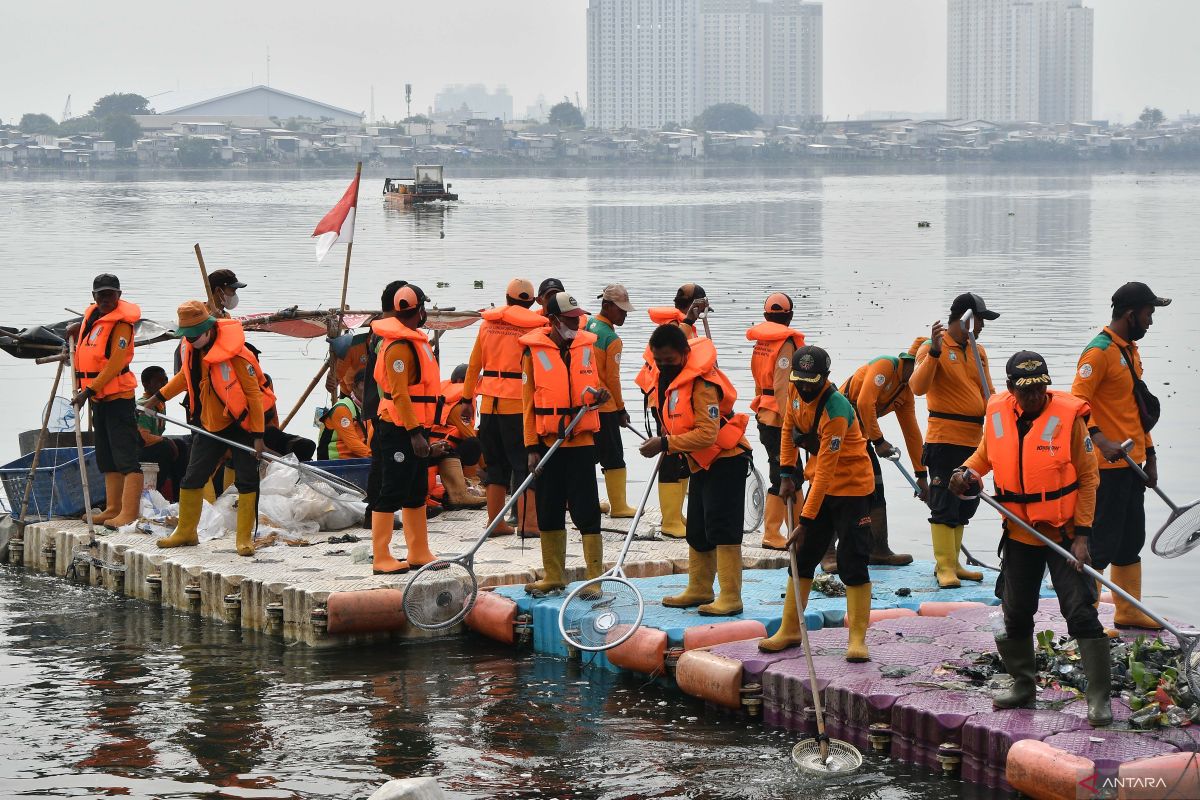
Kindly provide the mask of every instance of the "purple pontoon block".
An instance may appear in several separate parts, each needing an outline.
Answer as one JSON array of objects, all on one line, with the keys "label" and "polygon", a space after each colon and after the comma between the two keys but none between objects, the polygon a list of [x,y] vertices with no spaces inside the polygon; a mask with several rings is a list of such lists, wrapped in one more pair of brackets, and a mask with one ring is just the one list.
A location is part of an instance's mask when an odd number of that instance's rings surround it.
[{"label": "purple pontoon block", "polygon": [[898,638],[915,639],[919,641],[930,642],[937,637],[975,629],[974,624],[951,617],[929,617],[913,616],[888,619],[872,624],[872,628],[887,632]]},{"label": "purple pontoon block", "polygon": [[953,648],[962,653],[980,653],[996,652],[995,638],[993,633],[989,630],[972,630],[940,636],[933,640],[933,644]]},{"label": "purple pontoon block", "polygon": [[898,699],[912,693],[912,689],[904,687],[897,680],[867,675],[844,675],[830,681],[824,691],[827,733],[832,737],[847,741],[862,749],[870,747],[869,731],[871,724],[886,723],[890,725],[892,707]]},{"label": "purple pontoon block", "polygon": [[[835,655],[843,655],[848,643],[849,628],[843,627],[832,627],[809,632],[809,641],[814,650],[814,654]],[[894,637],[889,633],[872,628],[867,629],[866,642],[869,648],[873,645],[892,641]],[[792,652],[803,654],[798,646]]]},{"label": "purple pontoon block", "polygon": [[802,652],[797,648],[774,653],[760,651],[757,645],[758,640],[744,640],[718,645],[710,648],[710,652],[743,663],[742,680],[743,685],[761,682],[762,673],[768,666],[781,660],[802,657]]},{"label": "purple pontoon block", "polygon": [[[806,710],[812,703],[807,666],[804,658],[782,660],[771,665],[764,671],[762,679],[764,721],[770,725],[809,732],[814,730],[808,721]],[[842,676],[860,674],[879,677],[879,666],[870,662],[860,663],[845,662],[844,658],[832,656],[814,656],[813,660],[817,678],[818,690],[823,692],[830,680]]]},{"label": "purple pontoon block", "polygon": [[1012,744],[1023,739],[1043,739],[1055,733],[1078,730],[1087,726],[1078,716],[1047,710],[1013,709],[978,714],[967,719],[961,731],[962,761],[962,777],[965,781],[982,784],[992,788],[1010,790],[1005,778],[1007,755]]},{"label": "purple pontoon block", "polygon": [[959,655],[959,651],[943,646],[933,644],[915,643],[900,640],[885,644],[877,645],[870,648],[870,655],[873,662],[883,666],[898,666],[917,667],[932,664],[939,664]]},{"label": "purple pontoon block", "polygon": [[1155,739],[1175,746],[1179,750],[1185,752],[1200,752],[1200,730],[1195,725],[1183,728],[1161,728],[1149,732],[1150,736]]},{"label": "purple pontoon block", "polygon": [[1001,610],[999,606],[984,606],[982,607],[969,607],[952,610],[947,616],[951,618],[959,619],[971,623],[975,626],[988,625],[994,617],[1001,617]]},{"label": "purple pontoon block", "polygon": [[1094,729],[1054,734],[1044,739],[1045,743],[1063,751],[1091,759],[1096,766],[1096,775],[1101,778],[1116,777],[1121,764],[1128,761],[1155,756],[1178,751],[1175,746],[1138,733]]},{"label": "purple pontoon block", "polygon": [[993,711],[991,699],[986,694],[968,692],[932,690],[917,693],[896,701],[892,709],[892,757],[935,770],[941,768],[937,758],[938,746],[947,742],[958,743],[962,726],[970,716]]},{"label": "purple pontoon block", "polygon": [[[1122,699],[1115,697],[1110,700],[1110,705],[1113,715],[1114,723],[1120,726],[1128,722],[1133,712],[1127,703]],[[1088,711],[1086,700],[1082,698],[1063,706],[1060,710],[1064,713],[1072,714],[1083,718],[1085,723]]]}]

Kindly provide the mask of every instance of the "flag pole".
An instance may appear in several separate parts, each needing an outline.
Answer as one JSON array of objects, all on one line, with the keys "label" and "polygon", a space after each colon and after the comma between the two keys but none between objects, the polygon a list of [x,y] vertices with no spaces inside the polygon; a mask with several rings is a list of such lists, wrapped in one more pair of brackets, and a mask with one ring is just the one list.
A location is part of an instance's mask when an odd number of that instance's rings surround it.
[{"label": "flag pole", "polygon": [[[338,311],[338,319],[336,335],[340,335],[345,328],[344,317],[347,306],[349,272],[354,241],[353,237],[347,245],[340,301]],[[355,213],[355,229],[358,225],[357,212],[357,204],[359,193],[362,162],[358,161],[356,168],[356,173],[354,181],[355,191],[355,197],[353,206]],[[327,363],[328,371],[333,375],[336,359],[331,345]],[[338,391],[335,377],[334,387],[330,391],[331,403],[336,403],[338,399]],[[327,331],[331,337],[335,334],[334,330]]]}]

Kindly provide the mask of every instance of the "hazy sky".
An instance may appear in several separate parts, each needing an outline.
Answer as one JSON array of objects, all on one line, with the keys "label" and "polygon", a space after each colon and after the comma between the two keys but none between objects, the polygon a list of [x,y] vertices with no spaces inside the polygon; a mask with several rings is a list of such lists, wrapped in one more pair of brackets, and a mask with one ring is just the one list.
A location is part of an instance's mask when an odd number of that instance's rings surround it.
[{"label": "hazy sky", "polygon": [[[266,82],[268,46],[272,86],[343,107],[367,112],[373,84],[378,116],[403,117],[403,83],[414,83],[414,112],[432,104],[434,94],[447,83],[507,84],[518,115],[542,93],[552,102],[577,93],[586,101],[585,0],[361,0],[351,3],[326,0],[170,2],[150,5],[119,0],[101,3],[66,0],[57,4],[5,2],[3,43],[0,47],[0,120],[9,121],[30,110],[60,116],[68,93],[76,116],[86,112],[97,97],[112,91],[133,91],[148,96],[169,90],[220,92]],[[831,119],[854,116],[869,110],[938,111],[945,107],[945,0],[825,0],[824,110]],[[1173,116],[1189,108],[1200,112],[1200,48],[1194,39],[1200,28],[1200,0],[1084,0],[1095,9],[1095,117],[1131,120],[1145,104],[1158,105]]]}]

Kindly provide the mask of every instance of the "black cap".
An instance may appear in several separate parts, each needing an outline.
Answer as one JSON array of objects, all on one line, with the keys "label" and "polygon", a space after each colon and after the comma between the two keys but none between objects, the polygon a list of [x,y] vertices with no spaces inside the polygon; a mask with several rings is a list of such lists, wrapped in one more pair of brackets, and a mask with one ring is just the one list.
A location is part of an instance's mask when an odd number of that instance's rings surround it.
[{"label": "black cap", "polygon": [[983,300],[977,293],[964,293],[955,298],[951,307],[950,314],[951,318],[958,319],[968,310],[972,311],[975,316],[988,320],[995,320],[1000,314],[987,308]]},{"label": "black cap", "polygon": [[238,289],[246,287],[247,284],[239,281],[235,273],[228,269],[220,269],[213,272],[209,275],[209,284],[211,289],[224,288],[231,288]]},{"label": "black cap", "polygon": [[1170,298],[1158,297],[1147,284],[1140,282],[1129,282],[1120,287],[1112,296],[1112,305],[1114,309],[1122,309],[1139,308],[1145,306],[1165,307],[1172,302]]},{"label": "black cap", "polygon": [[791,360],[792,380],[807,383],[814,383],[828,376],[831,366],[831,359],[826,351],[816,345],[805,345],[794,352]]},{"label": "black cap", "polygon": [[705,290],[700,284],[690,283],[679,287],[674,299],[674,304],[678,309],[681,304],[689,305],[698,299],[707,297]]},{"label": "black cap", "polygon": [[565,287],[560,279],[554,278],[547,278],[540,283],[537,293],[539,299],[551,291],[565,291]]},{"label": "black cap", "polygon": [[461,363],[453,369],[450,377],[451,383],[464,383],[468,368],[468,364]]},{"label": "black cap", "polygon": [[121,288],[119,280],[114,274],[104,273],[95,277],[93,283],[93,292],[97,292],[107,290],[113,290],[120,291]]},{"label": "black cap", "polygon": [[1017,386],[1025,386],[1051,383],[1047,365],[1045,359],[1038,353],[1031,351],[1019,351],[1010,358],[1006,365],[1006,377]]}]

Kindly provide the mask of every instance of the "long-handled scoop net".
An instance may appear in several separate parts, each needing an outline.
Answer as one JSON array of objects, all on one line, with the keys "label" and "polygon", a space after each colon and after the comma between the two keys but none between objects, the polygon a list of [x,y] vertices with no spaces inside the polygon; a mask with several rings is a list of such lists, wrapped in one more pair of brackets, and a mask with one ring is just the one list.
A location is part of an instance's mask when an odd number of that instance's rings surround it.
[{"label": "long-handled scoop net", "polygon": [[991,395],[986,371],[983,364],[976,339],[972,330],[973,326],[974,312],[968,309],[961,318],[960,323],[969,343],[979,376],[981,393],[986,404]]},{"label": "long-handled scoop net", "polygon": [[[921,488],[910,472],[904,466],[901,462],[901,451],[893,449],[892,455],[886,457],[886,460],[893,462],[911,486],[917,496],[920,496]],[[999,572],[998,568],[987,564],[976,559],[964,545],[960,548],[969,566],[975,566],[992,571]]]},{"label": "long-handled scoop net", "polygon": [[[290,468],[298,473],[300,482],[320,494],[331,499],[340,501],[365,499],[366,493],[358,486],[326,471],[301,463],[295,463],[265,452],[260,455],[262,459]],[[204,429],[172,418],[149,408],[143,408],[146,412],[162,420],[212,439],[232,448],[255,454],[255,448],[226,439]]]},{"label": "long-handled scoop net", "polygon": [[[1200,499],[1185,505],[1178,505],[1169,498],[1162,489],[1156,485],[1151,488],[1171,510],[1167,520],[1156,533],[1151,544],[1152,551],[1163,558],[1175,558],[1185,554],[1200,544]],[[1130,439],[1121,444],[1122,457],[1144,482],[1149,483],[1149,477],[1142,467],[1130,457],[1129,450],[1134,442]]]},{"label": "long-handled scoop net", "polygon": [[[1081,566],[1085,574],[1109,588],[1116,595],[1120,595],[1123,599],[1155,621],[1175,637],[1182,651],[1180,668],[1193,692],[1200,686],[1200,655],[1197,651],[1197,647],[1200,642],[1200,631],[1193,630],[1185,633],[1144,605],[1136,598],[1098,572],[1089,565],[1085,564]],[[1064,548],[1044,535],[1005,507],[985,492],[980,491],[978,498],[993,508],[1007,519],[1038,539],[1068,561],[1075,563],[1076,559]]]},{"label": "long-handled scoop net", "polygon": [[410,579],[404,591],[402,605],[408,621],[421,630],[438,630],[452,627],[460,622],[470,613],[476,602],[479,590],[478,581],[473,569],[475,555],[520,498],[543,472],[547,463],[569,436],[590,406],[583,406],[540,460],[536,469],[530,472],[468,550],[452,559],[438,559],[421,567]]},{"label": "long-handled scoop net", "polygon": [[650,494],[657,478],[665,453],[660,453],[613,567],[602,575],[583,583],[570,592],[559,609],[558,626],[561,634],[566,642],[579,650],[593,652],[605,651],[629,639],[640,626],[644,612],[644,601],[639,591],[626,577],[623,566]]},{"label": "long-handled scoop net", "polygon": [[[788,547],[791,569],[792,591],[799,623],[801,640],[809,679],[817,730],[816,738],[802,740],[794,745],[791,755],[796,768],[807,774],[819,776],[841,775],[856,771],[863,763],[862,754],[852,745],[843,741],[829,738],[825,729],[822,697],[817,681],[803,608],[800,597],[799,574],[796,547]],[[787,514],[789,521],[794,519],[793,500],[789,499],[787,503]]]}]

